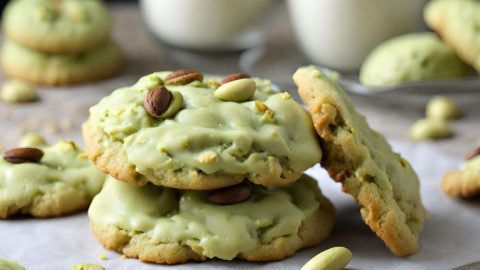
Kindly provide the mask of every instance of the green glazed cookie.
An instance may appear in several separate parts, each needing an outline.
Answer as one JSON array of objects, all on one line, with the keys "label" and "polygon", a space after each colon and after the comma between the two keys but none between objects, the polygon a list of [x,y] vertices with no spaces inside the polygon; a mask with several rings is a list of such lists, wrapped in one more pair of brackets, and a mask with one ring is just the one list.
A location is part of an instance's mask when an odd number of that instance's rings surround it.
[{"label": "green glazed cookie", "polygon": [[34,140],[28,140],[19,148],[6,151],[0,159],[0,218],[4,219],[16,214],[25,214],[43,218],[64,215],[86,209],[95,195],[99,192],[105,179],[105,175],[96,169],[77,145],[70,141],[61,141],[54,145],[36,144]]},{"label": "green glazed cookie", "polygon": [[21,45],[37,51],[52,53],[79,53],[97,47],[108,39],[111,26],[111,20],[107,10],[101,0],[13,0],[6,6],[3,16],[2,24],[4,32],[8,38]]},{"label": "green glazed cookie", "polygon": [[463,77],[471,73],[471,69],[456,56],[453,50],[446,45],[433,33],[424,32],[408,34],[394,38],[383,43],[374,49],[369,55],[363,64],[360,71],[360,81],[367,86],[378,87],[384,87],[406,82],[430,80]]},{"label": "green glazed cookie", "polygon": [[429,2],[424,13],[424,17],[427,24],[442,37],[443,41],[452,47],[458,55],[461,58],[467,63],[474,67],[480,73],[480,2],[473,0],[435,0]]},{"label": "green glazed cookie", "polygon": [[415,253],[419,247],[419,234],[423,227],[427,214],[420,197],[420,186],[418,178],[409,162],[393,151],[391,147],[382,135],[371,129],[364,116],[358,114],[348,96],[345,92],[329,74],[322,72],[312,66],[298,69],[293,77],[301,97],[308,107],[316,129],[322,140],[323,157],[321,163],[333,179],[342,183],[343,191],[352,195],[361,206],[361,215],[365,222],[385,243],[390,250],[397,256],[405,256]]},{"label": "green glazed cookie", "polygon": [[[192,80],[184,71],[179,79],[173,80],[170,76],[180,73],[160,72],[143,77],[134,85],[118,89],[91,108],[89,118],[82,128],[87,147],[87,153],[96,166],[121,181],[143,185],[150,182],[156,185],[181,189],[212,189],[233,185],[241,182],[245,178],[254,183],[267,186],[284,185],[297,180],[304,171],[321,160],[321,150],[310,117],[303,107],[292,99],[287,93],[279,93],[273,90],[269,81],[258,79],[251,79],[255,89],[253,97],[246,101],[225,101],[215,96],[216,86],[221,79],[207,76],[204,83],[198,80]],[[177,81],[181,80],[186,84],[182,85]],[[167,83],[175,80],[175,84]]]},{"label": "green glazed cookie", "polygon": [[109,41],[99,47],[92,50],[77,54],[51,54],[34,51],[10,41],[5,41],[1,53],[1,63],[6,74],[12,77],[33,83],[52,85],[57,85],[78,83],[106,78],[113,75],[119,69],[121,62],[121,53],[119,48],[113,41]]},{"label": "green glazed cookie", "polygon": [[17,263],[16,261],[10,260],[0,259],[0,269],[3,270],[25,270],[27,269]]},{"label": "green glazed cookie", "polygon": [[332,228],[334,217],[334,209],[330,201],[323,196],[315,180],[303,175],[299,181],[285,186],[268,188],[261,186],[254,186],[249,199],[239,203],[227,205],[217,205],[207,201],[208,191],[178,190],[160,187],[149,184],[143,187],[129,184],[110,178],[106,181],[104,188],[94,199],[88,213],[92,230],[100,242],[107,248],[144,261],[165,264],[179,264],[190,260],[203,261],[207,259],[218,258],[223,260],[242,259],[250,261],[268,261],[279,260],[292,255],[299,249],[317,244],[328,236]]}]

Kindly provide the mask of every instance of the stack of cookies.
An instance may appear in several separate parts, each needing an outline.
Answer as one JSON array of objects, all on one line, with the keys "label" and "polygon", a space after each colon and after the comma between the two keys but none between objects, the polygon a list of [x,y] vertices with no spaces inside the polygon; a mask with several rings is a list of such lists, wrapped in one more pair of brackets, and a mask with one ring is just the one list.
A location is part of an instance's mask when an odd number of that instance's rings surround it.
[{"label": "stack of cookies", "polygon": [[88,157],[100,169],[110,175],[103,189],[94,199],[89,210],[90,224],[99,241],[106,247],[147,262],[174,264],[194,260],[201,261],[212,258],[231,260],[237,258],[252,261],[269,261],[282,259],[305,247],[317,244],[327,237],[333,225],[334,207],[322,194],[315,181],[302,172],[320,162],[334,179],[342,183],[344,191],[352,195],[360,205],[363,219],[395,255],[406,256],[418,250],[418,237],[427,215],[420,198],[418,178],[409,163],[393,151],[383,137],[371,129],[363,117],[357,113],[345,92],[337,85],[332,75],[308,66],[298,70],[294,77],[310,114],[288,94],[275,91],[270,82],[239,73],[222,78],[206,76],[195,71],[158,72],[145,76],[132,86],[120,88],[91,108],[89,118],[82,128]]},{"label": "stack of cookies", "polygon": [[84,138],[88,147],[87,154],[97,167],[111,175],[102,191],[94,200],[89,210],[89,217],[93,232],[104,246],[143,261],[172,264],[193,260],[201,261],[211,258],[230,260],[237,258],[253,261],[279,260],[291,255],[301,248],[317,244],[327,237],[332,227],[334,212],[333,205],[321,194],[316,181],[301,173],[321,160],[321,149],[310,118],[305,109],[291,98],[289,94],[274,92],[269,81],[249,78],[245,73],[233,74],[225,78],[204,77],[200,72],[181,70],[174,72],[159,72],[143,77],[134,85],[116,90],[90,109],[90,117],[83,127]]},{"label": "stack of cookies", "polygon": [[112,75],[120,68],[121,58],[120,48],[110,39],[111,20],[107,10],[101,0],[13,0],[8,3],[3,14],[3,29],[6,37],[1,53],[1,64],[6,74],[15,78],[38,84],[56,85],[77,83],[104,78]]}]

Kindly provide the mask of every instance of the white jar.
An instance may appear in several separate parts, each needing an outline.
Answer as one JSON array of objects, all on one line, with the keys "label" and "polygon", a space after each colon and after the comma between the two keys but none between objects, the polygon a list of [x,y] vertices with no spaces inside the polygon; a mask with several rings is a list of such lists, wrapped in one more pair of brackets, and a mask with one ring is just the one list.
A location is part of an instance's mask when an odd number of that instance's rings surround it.
[{"label": "white jar", "polygon": [[343,71],[353,71],[359,68],[369,52],[377,45],[390,38],[404,33],[418,31],[422,25],[422,9],[426,0],[287,0],[290,14],[299,45],[309,59],[316,64]]},{"label": "white jar", "polygon": [[151,31],[155,35],[160,39],[168,44],[189,49],[206,50],[218,50],[241,49],[251,43],[257,36],[250,31],[256,23],[258,18],[270,4],[271,0],[141,0],[140,5],[143,17]]}]

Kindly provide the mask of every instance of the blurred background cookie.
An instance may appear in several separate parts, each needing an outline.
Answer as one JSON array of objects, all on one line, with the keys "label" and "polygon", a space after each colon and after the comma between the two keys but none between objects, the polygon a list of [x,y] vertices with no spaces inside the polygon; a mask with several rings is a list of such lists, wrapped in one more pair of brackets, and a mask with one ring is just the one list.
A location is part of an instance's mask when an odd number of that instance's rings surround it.
[{"label": "blurred background cookie", "polygon": [[100,0],[17,0],[15,1],[10,1],[4,12],[2,22],[4,32],[7,38],[30,49],[44,52],[55,53],[79,53],[96,47],[103,43],[108,39],[111,26],[111,20],[108,12]]}]

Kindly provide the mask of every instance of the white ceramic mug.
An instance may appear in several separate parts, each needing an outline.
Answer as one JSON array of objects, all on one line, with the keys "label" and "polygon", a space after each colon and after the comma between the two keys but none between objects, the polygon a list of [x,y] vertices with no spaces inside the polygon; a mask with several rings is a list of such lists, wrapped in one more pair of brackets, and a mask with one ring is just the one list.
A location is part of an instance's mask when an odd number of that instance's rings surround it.
[{"label": "white ceramic mug", "polygon": [[343,71],[352,71],[358,69],[369,52],[377,45],[390,38],[404,33],[418,31],[422,25],[422,9],[426,0],[287,0],[290,14],[299,45],[309,59],[316,64]]},{"label": "white ceramic mug", "polygon": [[271,0],[141,0],[140,3],[141,10],[148,27],[157,37],[168,44],[189,49],[206,50],[218,50],[241,49],[257,37],[248,32],[256,23],[258,18],[270,4]]}]

